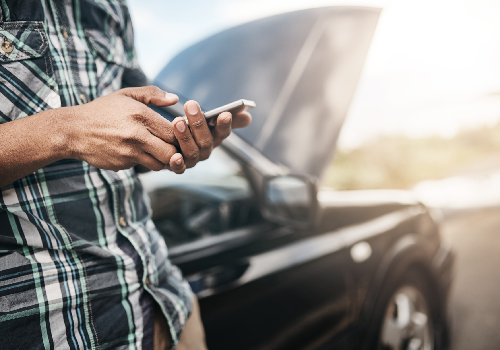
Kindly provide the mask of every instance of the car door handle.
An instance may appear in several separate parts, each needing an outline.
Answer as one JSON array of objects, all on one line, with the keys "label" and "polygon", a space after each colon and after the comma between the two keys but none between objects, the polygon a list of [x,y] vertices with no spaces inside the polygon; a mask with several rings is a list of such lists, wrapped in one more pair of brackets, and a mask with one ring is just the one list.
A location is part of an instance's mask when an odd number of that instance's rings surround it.
[{"label": "car door handle", "polygon": [[187,277],[187,279],[194,293],[198,294],[212,294],[210,291],[229,288],[240,278],[249,267],[249,263],[245,262],[233,264],[217,266]]}]

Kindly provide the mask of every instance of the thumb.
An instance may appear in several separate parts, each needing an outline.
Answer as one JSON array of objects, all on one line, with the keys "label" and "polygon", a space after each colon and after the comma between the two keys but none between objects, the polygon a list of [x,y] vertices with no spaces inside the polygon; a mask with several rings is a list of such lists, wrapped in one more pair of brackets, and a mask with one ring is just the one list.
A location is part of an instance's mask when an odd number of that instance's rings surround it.
[{"label": "thumb", "polygon": [[155,86],[146,86],[144,87],[139,87],[125,88],[117,91],[117,93],[127,96],[136,100],[146,105],[152,104],[156,106],[167,106],[172,105],[178,102],[178,96],[172,93],[168,93]]}]

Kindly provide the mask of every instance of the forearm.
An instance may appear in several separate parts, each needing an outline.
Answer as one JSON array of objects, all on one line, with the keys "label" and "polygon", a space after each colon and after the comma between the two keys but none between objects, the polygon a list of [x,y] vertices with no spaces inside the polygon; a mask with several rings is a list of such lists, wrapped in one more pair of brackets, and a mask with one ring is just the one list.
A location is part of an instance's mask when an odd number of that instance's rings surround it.
[{"label": "forearm", "polygon": [[64,122],[70,111],[71,106],[44,111],[34,115],[0,125],[0,188],[17,180],[49,164],[62,159],[69,158],[70,154],[67,144],[68,127]]}]

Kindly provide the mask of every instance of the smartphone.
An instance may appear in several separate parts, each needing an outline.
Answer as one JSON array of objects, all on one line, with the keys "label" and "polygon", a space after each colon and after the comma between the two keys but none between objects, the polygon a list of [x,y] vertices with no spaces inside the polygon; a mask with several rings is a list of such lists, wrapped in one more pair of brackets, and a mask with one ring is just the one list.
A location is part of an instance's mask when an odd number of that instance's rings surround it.
[{"label": "smartphone", "polygon": [[239,100],[203,113],[206,119],[209,119],[217,116],[224,112],[228,111],[230,112],[240,107],[245,106],[249,109],[254,108],[256,107],[256,103],[253,101],[242,99]]},{"label": "smartphone", "polygon": [[[246,106],[248,110],[249,109],[256,107],[256,103],[253,101],[242,99],[236,101],[209,111],[203,113],[210,127],[214,126],[216,122],[216,117],[226,110],[230,112],[242,106]],[[188,124],[187,116],[183,115],[184,111],[183,105],[185,101],[180,97],[180,100],[177,104],[170,106],[159,107],[150,105],[150,109],[151,108],[161,114],[167,119],[171,121],[177,116],[182,115]],[[164,112],[168,113],[166,116]]]},{"label": "smartphone", "polygon": [[[211,110],[203,113],[207,121],[211,120],[215,122],[215,118],[222,113],[227,111],[230,112],[243,106],[246,106],[248,110],[249,109],[256,107],[256,103],[253,101],[242,99],[241,99],[225,105]],[[183,116],[184,120],[185,118],[186,123],[188,123],[187,117]]]}]

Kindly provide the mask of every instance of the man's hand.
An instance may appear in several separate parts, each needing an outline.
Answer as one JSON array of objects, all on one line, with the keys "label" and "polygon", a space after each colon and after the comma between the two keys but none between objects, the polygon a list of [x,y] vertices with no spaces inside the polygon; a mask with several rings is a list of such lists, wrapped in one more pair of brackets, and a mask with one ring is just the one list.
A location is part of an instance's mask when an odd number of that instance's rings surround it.
[{"label": "man's hand", "polygon": [[[233,123],[233,116],[228,112],[221,113],[218,117],[213,119],[212,130],[210,130],[206,120],[198,104],[194,101],[187,101],[184,107],[185,112],[189,125],[186,125],[184,118],[180,117],[176,118],[172,123],[174,126],[174,133],[185,159],[185,165],[188,169],[192,167],[199,161],[206,160],[210,155],[214,147],[219,146],[225,138],[227,138],[231,132]],[[243,127],[248,125],[251,121],[251,115],[243,108],[235,112],[234,123],[238,127]]]},{"label": "man's hand", "polygon": [[168,106],[176,103],[179,98],[175,95],[166,93],[157,87],[150,87],[130,88],[122,89],[111,94],[97,99],[87,104],[71,107],[71,114],[65,121],[68,129],[69,149],[71,158],[81,159],[98,168],[117,171],[130,168],[138,164],[157,171],[162,169],[168,164],[174,169],[180,168],[184,166],[182,158],[180,164],[175,163],[171,156],[177,153],[176,142],[171,123],[148,107],[149,103],[159,106]]},{"label": "man's hand", "polygon": [[[153,86],[122,89],[83,105],[72,107],[71,117],[66,120],[69,132],[70,157],[83,160],[101,169],[118,170],[127,169],[137,165],[141,165],[151,170],[157,171],[166,168],[178,173],[183,173],[186,169],[194,166],[197,162],[208,158],[213,148],[218,145],[230,134],[232,125],[232,115],[227,112],[220,115],[214,128],[210,130],[198,104],[194,101],[187,102],[185,106],[186,115],[189,121],[189,127],[182,118],[176,118],[172,124],[146,105],[166,106],[178,103],[178,97]],[[235,124],[240,127],[248,125],[251,120],[250,114],[242,109],[235,114]]]}]

